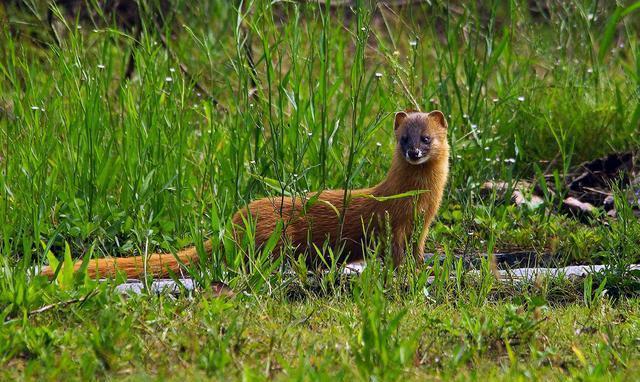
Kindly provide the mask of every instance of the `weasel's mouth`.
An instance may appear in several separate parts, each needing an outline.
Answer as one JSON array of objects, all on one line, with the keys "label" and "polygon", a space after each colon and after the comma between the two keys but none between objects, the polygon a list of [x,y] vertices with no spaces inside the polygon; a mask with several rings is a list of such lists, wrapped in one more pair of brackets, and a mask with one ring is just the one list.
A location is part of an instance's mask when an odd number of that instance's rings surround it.
[{"label": "weasel's mouth", "polygon": [[409,163],[413,165],[419,165],[424,163],[428,161],[429,159],[429,155],[425,153],[418,156],[410,156],[408,152],[406,153],[405,154],[405,160]]}]

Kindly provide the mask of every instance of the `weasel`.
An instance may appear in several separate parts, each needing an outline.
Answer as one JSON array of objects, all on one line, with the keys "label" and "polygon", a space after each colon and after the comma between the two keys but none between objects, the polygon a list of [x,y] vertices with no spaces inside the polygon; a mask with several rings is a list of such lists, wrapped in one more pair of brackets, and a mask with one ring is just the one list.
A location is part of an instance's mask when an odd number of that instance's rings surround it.
[{"label": "weasel", "polygon": [[[272,253],[278,254],[285,244],[293,247],[296,252],[307,252],[311,257],[315,256],[314,246],[321,248],[326,241],[334,249],[341,247],[347,259],[352,260],[362,258],[365,235],[384,232],[386,215],[390,224],[392,237],[392,256],[396,267],[404,260],[406,245],[413,230],[416,209],[424,218],[424,225],[413,253],[419,257],[423,256],[425,242],[429,227],[440,206],[449,171],[449,146],[447,140],[447,122],[442,112],[436,110],[426,113],[413,110],[406,110],[395,113],[394,128],[396,143],[391,166],[385,179],[374,187],[350,191],[345,207],[345,190],[325,190],[319,194],[309,193],[306,198],[268,197],[251,202],[233,215],[234,236],[238,239],[247,220],[255,224],[255,245],[259,248],[267,242],[276,228],[278,221],[283,221],[282,235]],[[143,256],[90,260],[87,270],[89,277],[114,277],[118,271],[125,273],[128,278],[138,278],[146,273],[158,277],[167,276],[171,272],[179,274],[181,265],[193,263],[199,259],[195,246],[174,254],[154,254],[147,256],[146,265]],[[56,270],[46,266],[41,273],[51,278]],[[211,240],[204,242],[204,250],[209,254],[213,247]],[[395,197],[392,196],[415,191],[415,196]],[[82,263],[76,263],[73,268],[80,269]],[[317,197],[313,204],[305,201]]]}]

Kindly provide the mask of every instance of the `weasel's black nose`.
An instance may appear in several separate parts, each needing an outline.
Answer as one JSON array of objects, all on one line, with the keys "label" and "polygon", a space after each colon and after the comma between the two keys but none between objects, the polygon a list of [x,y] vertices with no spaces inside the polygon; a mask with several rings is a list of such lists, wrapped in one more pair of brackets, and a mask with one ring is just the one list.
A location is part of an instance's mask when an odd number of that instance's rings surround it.
[{"label": "weasel's black nose", "polygon": [[421,158],[421,153],[419,150],[415,149],[409,149],[407,152],[408,158],[415,161]]}]

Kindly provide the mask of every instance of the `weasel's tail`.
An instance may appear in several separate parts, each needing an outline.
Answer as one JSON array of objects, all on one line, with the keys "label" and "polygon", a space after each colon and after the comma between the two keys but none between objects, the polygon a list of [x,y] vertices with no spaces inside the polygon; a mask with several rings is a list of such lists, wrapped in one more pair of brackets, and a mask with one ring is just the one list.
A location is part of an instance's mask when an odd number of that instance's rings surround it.
[{"label": "weasel's tail", "polygon": [[[145,262],[145,256],[139,256],[123,258],[107,258],[90,260],[87,269],[87,274],[92,278],[113,278],[120,272],[126,274],[127,278],[134,279],[138,279],[144,275],[151,275],[155,277],[168,277],[170,273],[179,274],[182,265],[188,265],[196,263],[199,258],[196,247],[191,247],[180,251],[176,254],[159,254],[157,253],[146,256],[146,265]],[[51,278],[54,276],[56,269],[49,267],[44,267],[41,274]],[[204,248],[206,253],[210,253],[212,249],[212,242],[209,240],[204,243]],[[78,271],[82,266],[82,262],[79,262],[74,265],[74,271]]]}]

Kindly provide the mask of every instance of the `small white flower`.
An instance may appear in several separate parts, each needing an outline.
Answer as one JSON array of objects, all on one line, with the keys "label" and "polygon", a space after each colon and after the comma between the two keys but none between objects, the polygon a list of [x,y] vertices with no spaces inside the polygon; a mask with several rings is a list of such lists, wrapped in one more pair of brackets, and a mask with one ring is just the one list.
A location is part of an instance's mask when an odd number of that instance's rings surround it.
[{"label": "small white flower", "polygon": [[101,64],[99,64],[96,66],[100,69],[105,69],[105,65]]},{"label": "small white flower", "polygon": [[409,45],[413,47],[417,46],[417,41],[415,40],[411,40],[409,43]]},{"label": "small white flower", "polygon": [[381,142],[376,142],[376,146],[379,147],[383,146],[382,145]]},{"label": "small white flower", "polygon": [[478,124],[471,124],[471,129],[476,130],[478,126],[476,125]]},{"label": "small white flower", "polygon": [[489,151],[490,149],[491,148],[487,146],[485,147],[484,148],[485,151]]},{"label": "small white flower", "polygon": [[306,134],[310,137],[313,136],[313,132],[309,132]]},{"label": "small white flower", "polygon": [[463,114],[463,119],[467,119],[470,117],[466,114],[467,113]]},{"label": "small white flower", "polygon": [[461,155],[456,155],[456,159],[460,159],[458,160],[462,159],[462,156]]},{"label": "small white flower", "polygon": [[499,102],[499,99],[498,98],[494,98],[491,100],[495,103]]},{"label": "small white flower", "polygon": [[523,96],[519,96],[517,99],[518,101],[523,102],[525,101],[525,97]]},{"label": "small white flower", "polygon": [[485,158],[486,163],[487,162],[491,162],[491,159],[489,158]]},{"label": "small white flower", "polygon": [[31,110],[39,110],[41,109],[37,106],[33,106],[32,105]]},{"label": "small white flower", "polygon": [[510,163],[512,164],[516,162],[517,161],[513,158],[508,158],[504,159],[505,164],[506,163]]},{"label": "small white flower", "polygon": [[170,68],[169,70],[172,74],[173,72],[174,74],[175,70],[174,68]]},{"label": "small white flower", "polygon": [[590,21],[594,19],[594,15],[590,13],[590,14],[587,15],[588,20]]},{"label": "small white flower", "polygon": [[375,75],[376,78],[380,78],[384,75],[382,73],[378,72],[376,72]]},{"label": "small white flower", "polygon": [[620,43],[618,47],[621,49],[625,47],[625,44],[624,43]]},{"label": "small white flower", "polygon": [[250,163],[252,165],[256,164],[256,161],[255,160],[251,160]]},{"label": "small white flower", "polygon": [[588,68],[587,71],[588,74],[592,74],[593,73],[593,69],[592,68]]},{"label": "small white flower", "polygon": [[167,82],[171,82],[173,81],[172,77],[166,77],[165,80]]}]

